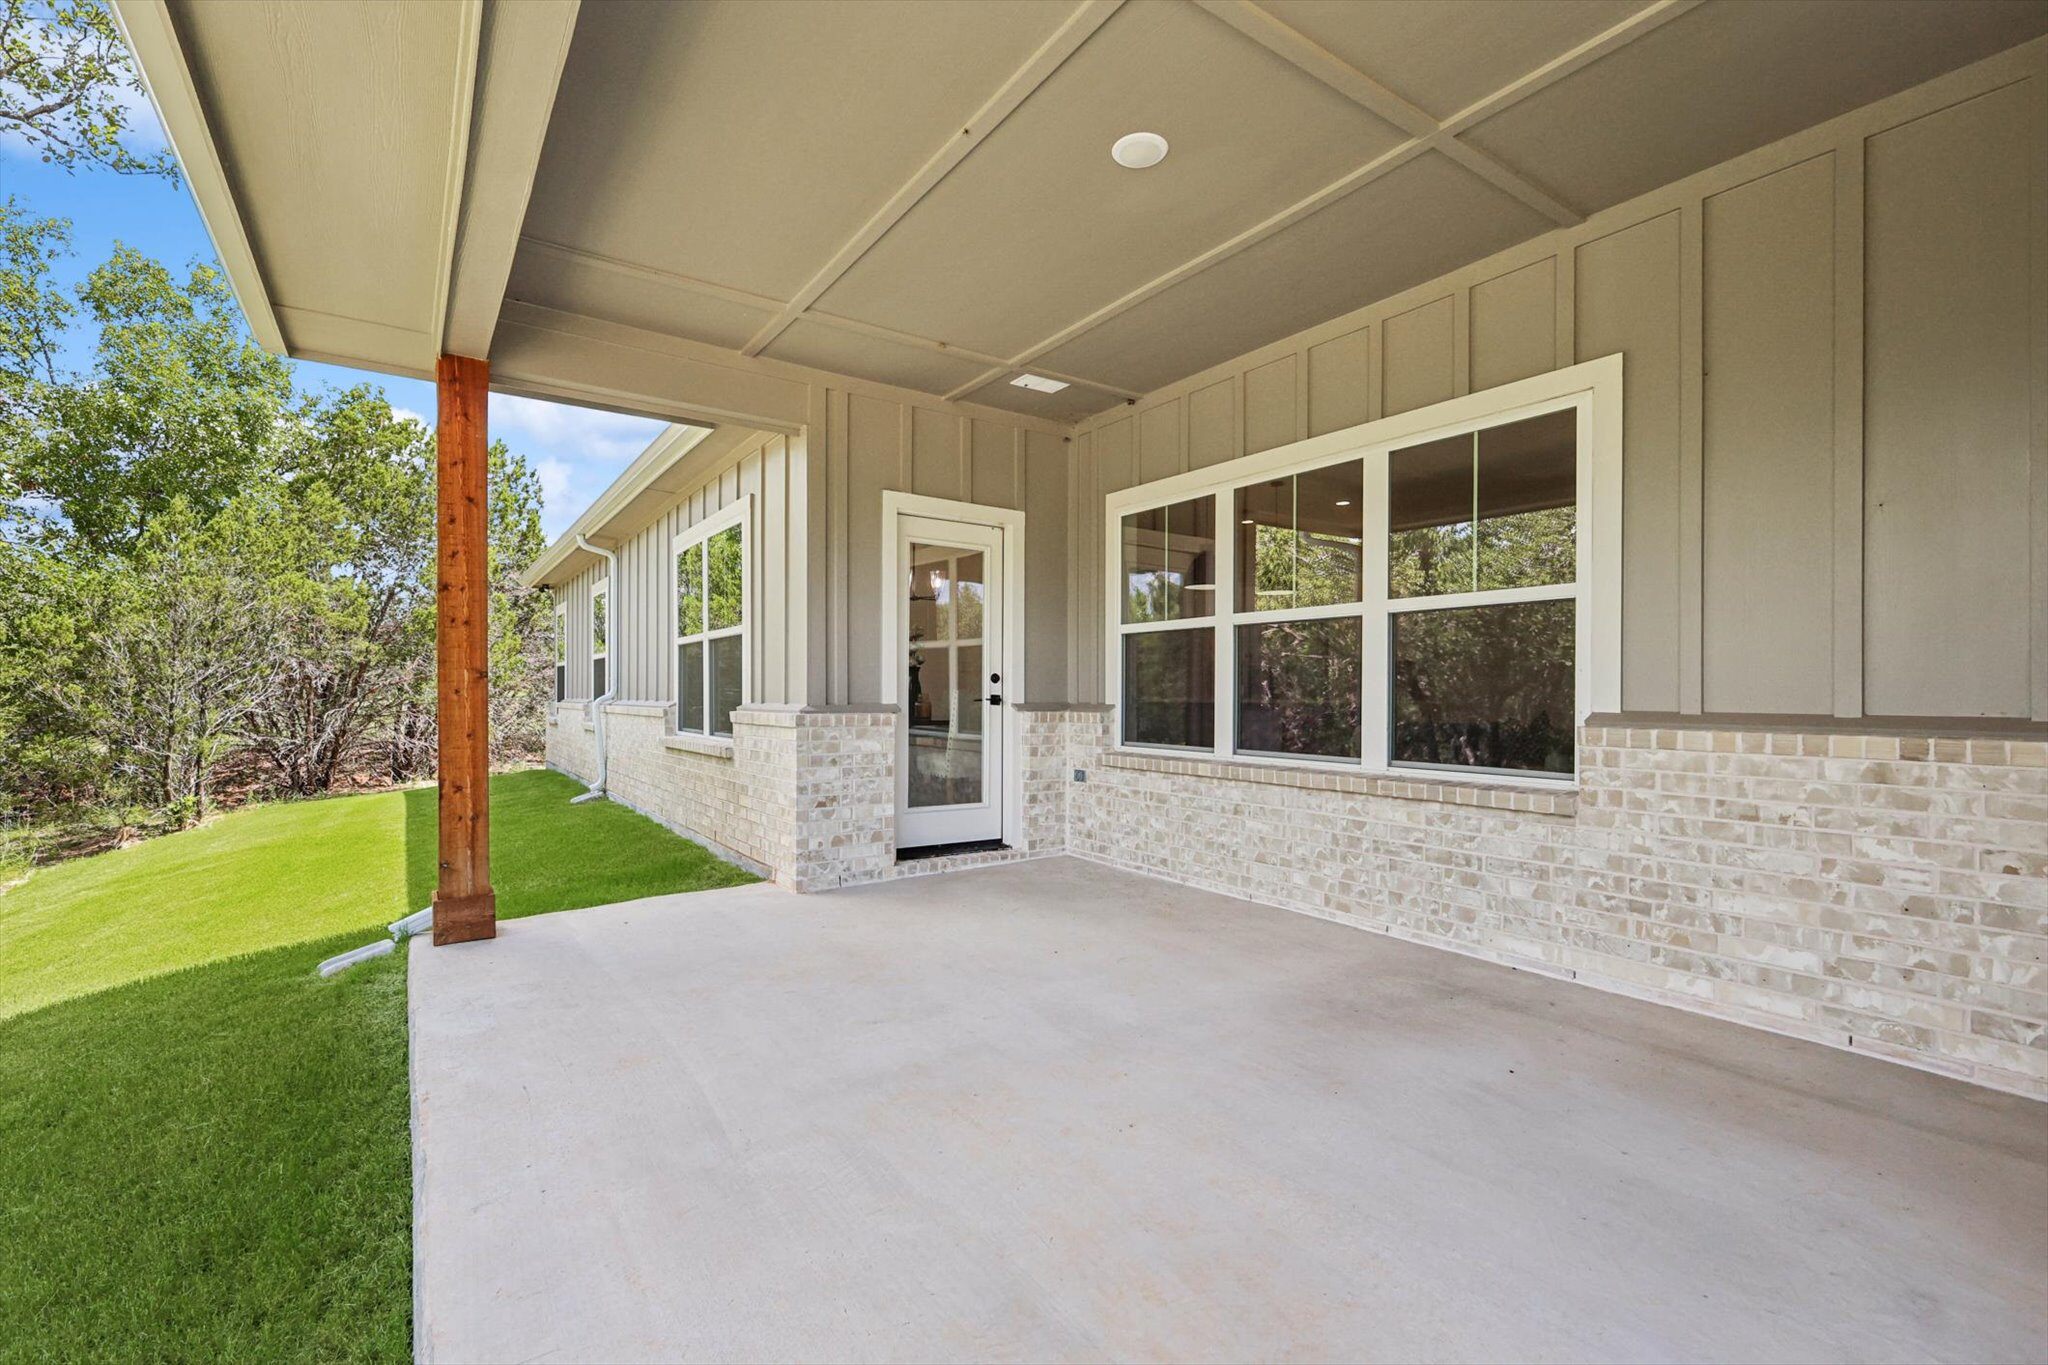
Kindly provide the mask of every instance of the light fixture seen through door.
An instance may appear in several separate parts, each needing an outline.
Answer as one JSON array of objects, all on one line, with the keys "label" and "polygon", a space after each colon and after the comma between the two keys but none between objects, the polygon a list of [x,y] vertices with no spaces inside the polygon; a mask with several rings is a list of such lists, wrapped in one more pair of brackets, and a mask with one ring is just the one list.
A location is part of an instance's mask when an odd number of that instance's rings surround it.
[{"label": "light fixture seen through door", "polygon": [[1145,169],[1156,165],[1164,159],[1169,149],[1166,139],[1157,133],[1142,131],[1128,134],[1118,139],[1112,146],[1111,155],[1118,164],[1129,169]]}]

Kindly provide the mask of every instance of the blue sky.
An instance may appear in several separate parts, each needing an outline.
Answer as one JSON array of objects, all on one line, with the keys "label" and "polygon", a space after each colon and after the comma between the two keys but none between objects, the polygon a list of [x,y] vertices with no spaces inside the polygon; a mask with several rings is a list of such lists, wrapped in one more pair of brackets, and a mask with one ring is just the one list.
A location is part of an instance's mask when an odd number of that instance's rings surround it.
[{"label": "blue sky", "polygon": [[[11,140],[0,140],[0,198],[15,196],[33,213],[71,219],[76,253],[61,272],[66,283],[74,283],[107,258],[118,240],[176,267],[196,258],[217,263],[210,239],[187,189],[156,177],[124,176],[85,168],[71,174],[49,168]],[[550,540],[560,534],[663,427],[659,422],[509,396],[492,395],[490,417],[492,433],[530,460],[540,476],[545,500],[544,525]],[[367,381],[381,387],[397,407],[431,424],[436,401],[431,383],[360,372],[324,364],[293,361],[297,385],[309,391]],[[164,145],[153,111],[137,96],[136,118],[143,130],[131,140],[138,149]]]}]

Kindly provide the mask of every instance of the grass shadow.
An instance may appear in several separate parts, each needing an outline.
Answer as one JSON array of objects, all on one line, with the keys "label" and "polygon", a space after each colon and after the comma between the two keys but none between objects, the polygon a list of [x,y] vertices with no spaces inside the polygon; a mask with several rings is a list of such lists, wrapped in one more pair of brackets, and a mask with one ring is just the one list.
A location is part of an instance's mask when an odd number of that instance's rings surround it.
[{"label": "grass shadow", "polygon": [[432,901],[437,884],[438,842],[438,786],[413,787],[404,792],[403,832],[406,898],[407,913],[427,907]]}]

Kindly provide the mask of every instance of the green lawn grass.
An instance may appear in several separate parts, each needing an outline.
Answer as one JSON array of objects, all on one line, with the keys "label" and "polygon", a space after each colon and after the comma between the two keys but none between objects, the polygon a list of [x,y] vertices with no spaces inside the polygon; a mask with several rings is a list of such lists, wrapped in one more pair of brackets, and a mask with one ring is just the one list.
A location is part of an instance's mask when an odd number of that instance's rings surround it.
[{"label": "green lawn grass", "polygon": [[[403,1359],[410,1354],[410,1165],[402,952],[322,981],[312,971],[321,958],[372,939],[386,923],[431,899],[435,854],[434,792],[430,789],[265,806],[137,846],[46,869],[0,897],[0,1359]],[[493,875],[501,918],[745,881],[751,877],[613,803],[566,804],[581,786],[553,772],[522,772],[492,779]]]}]

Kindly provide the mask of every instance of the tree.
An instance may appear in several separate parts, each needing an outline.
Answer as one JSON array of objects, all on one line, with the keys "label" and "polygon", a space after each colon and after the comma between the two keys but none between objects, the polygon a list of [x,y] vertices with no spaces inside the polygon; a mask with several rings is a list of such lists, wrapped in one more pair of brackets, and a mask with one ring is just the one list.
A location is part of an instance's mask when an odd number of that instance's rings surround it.
[{"label": "tree", "polygon": [[145,110],[145,90],[113,16],[98,0],[0,0],[0,134],[20,141],[47,163],[74,171],[81,163],[122,173],[160,175],[177,180],[177,162],[167,149],[140,155],[127,145],[126,136],[151,115]]},{"label": "tree", "polygon": [[49,499],[79,541],[98,551],[130,546],[154,517],[180,497],[203,519],[218,511],[268,463],[291,402],[290,372],[284,361],[263,351],[245,332],[231,289],[216,269],[195,263],[181,282],[165,266],[125,246],[117,246],[112,259],[93,271],[77,294],[87,316],[100,332],[91,373],[41,385],[33,401],[41,427],[20,455],[23,490]]},{"label": "tree", "polygon": [[15,613],[13,645],[27,650],[35,670],[17,670],[72,734],[94,739],[119,795],[196,819],[206,813],[213,770],[244,739],[249,721],[278,676],[279,637],[260,582],[247,566],[260,557],[251,543],[271,533],[269,519],[250,501],[203,522],[188,503],[176,500],[147,527],[130,556],[78,562],[41,550],[40,600],[30,611]]}]

